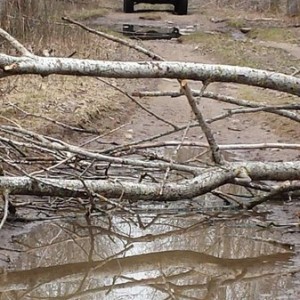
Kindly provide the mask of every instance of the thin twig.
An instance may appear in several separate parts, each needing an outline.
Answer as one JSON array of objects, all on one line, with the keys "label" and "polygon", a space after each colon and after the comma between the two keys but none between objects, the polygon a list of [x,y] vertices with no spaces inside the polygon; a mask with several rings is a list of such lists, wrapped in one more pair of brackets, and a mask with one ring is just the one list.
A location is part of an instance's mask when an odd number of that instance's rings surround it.
[{"label": "thin twig", "polygon": [[288,192],[300,190],[300,182],[298,181],[297,181],[294,183],[290,181],[285,181],[280,185],[275,188],[269,193],[265,195],[261,196],[258,196],[248,204],[244,204],[247,209],[251,209],[258,205],[263,203],[271,199],[280,194],[286,193]]},{"label": "thin twig", "polygon": [[[181,126],[180,126],[176,129],[172,129],[155,135],[145,138],[140,139],[140,140],[121,145],[114,146],[107,149],[105,149],[99,152],[100,153],[113,153],[130,150],[131,147],[137,145],[147,142],[151,141],[167,136],[185,129],[189,126],[190,128],[197,127],[199,126],[198,122],[194,122],[194,123]],[[0,138],[1,140],[1,136]]]},{"label": "thin twig", "polygon": [[130,124],[131,123],[126,123],[124,124],[123,124],[107,132],[93,138],[80,144],[80,148],[81,147],[85,146],[95,141],[99,140],[99,139],[111,134],[117,131]]},{"label": "thin twig", "polygon": [[[236,105],[241,106],[256,108],[266,107],[267,108],[266,112],[273,113],[290,119],[295,121],[300,122],[300,116],[283,108],[279,109],[274,106],[269,106],[265,103],[258,103],[243,99],[237,99],[233,97],[227,96],[220,94],[212,93],[214,92],[205,91],[202,96],[205,98],[209,98],[215,100]],[[133,92],[131,96],[144,97],[161,97],[163,96],[178,97],[183,95],[182,91],[178,92],[171,92],[149,91],[143,91],[139,92]],[[194,97],[198,97],[202,91],[196,90],[191,90]],[[272,107],[276,108],[273,111]],[[290,106],[288,105],[287,109]],[[270,110],[267,109],[270,108]]]},{"label": "thin twig", "polygon": [[[105,155],[86,150],[86,149],[72,145],[57,139],[51,137],[47,137],[30,131],[25,129],[9,126],[0,126],[0,131],[4,131],[11,134],[21,134],[32,137],[31,142],[41,147],[44,147],[48,149],[59,151],[64,151],[79,155],[79,156],[88,157],[92,159],[96,159],[100,161],[104,161],[124,165],[128,165],[154,168],[165,169],[169,167],[171,163],[143,161],[136,159],[122,158]],[[194,172],[199,168],[195,167],[186,166],[182,164],[173,164],[171,168],[179,171]]]},{"label": "thin twig", "polygon": [[174,162],[174,160],[178,152],[181,147],[184,140],[185,139],[189,129],[189,127],[187,127],[184,132],[181,139],[181,143],[178,144],[174,152],[173,153],[170,164],[170,167],[168,167],[165,173],[161,186],[160,195],[163,195],[163,191],[165,184],[167,181],[171,168],[171,166]]},{"label": "thin twig", "polygon": [[7,219],[9,211],[9,195],[8,190],[4,189],[2,193],[2,195],[4,203],[4,208],[3,215],[2,219],[0,223],[0,230],[1,230]]},{"label": "thin twig", "polygon": [[160,121],[166,124],[171,126],[175,129],[179,128],[176,125],[169,121],[159,116],[148,109],[138,101],[126,92],[115,85],[109,82],[98,77],[96,79],[108,85],[121,93],[127,97],[143,110]]},{"label": "thin twig", "polygon": [[[300,150],[300,144],[282,143],[255,143],[253,144],[218,144],[220,150],[239,150],[260,149],[293,149]],[[210,144],[191,141],[157,141],[159,142],[145,143],[131,146],[130,149],[132,151],[136,149],[162,148],[169,147],[174,147],[180,145],[183,147],[189,147],[208,148]]]},{"label": "thin twig", "polygon": [[103,37],[107,39],[126,46],[139,52],[144,54],[149,57],[155,60],[164,60],[160,56],[150,51],[149,51],[142,47],[137,45],[132,42],[106,33],[95,30],[87,26],[83,25],[83,24],[72,19],[67,17],[64,17],[61,19],[69,23],[76,25],[89,32],[96,35]]}]

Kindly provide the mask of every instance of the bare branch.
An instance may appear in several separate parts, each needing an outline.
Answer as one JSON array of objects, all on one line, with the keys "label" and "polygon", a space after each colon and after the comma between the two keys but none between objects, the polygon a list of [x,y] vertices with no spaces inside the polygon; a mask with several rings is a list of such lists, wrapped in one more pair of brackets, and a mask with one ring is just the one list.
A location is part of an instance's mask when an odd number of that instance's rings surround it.
[{"label": "bare branch", "polygon": [[[173,153],[171,160],[171,164],[175,163],[174,162],[174,159],[176,156],[186,136],[188,132],[189,128],[188,126],[185,130],[183,135],[181,139],[181,143],[179,143]],[[172,166],[168,167],[165,173],[163,180],[161,184],[161,189],[160,193],[162,196],[163,192],[164,186],[167,181],[171,168],[171,167]]]},{"label": "bare branch", "polygon": [[126,92],[121,89],[115,85],[108,82],[100,78],[96,78],[100,81],[108,85],[121,93],[127,97],[143,110],[158,120],[176,129],[178,128],[176,125],[161,117],[154,113],[148,109],[138,101]]},{"label": "bare branch", "polygon": [[[193,112],[197,118],[198,122],[206,137],[211,149],[213,161],[218,164],[223,164],[224,160],[221,153],[219,148],[216,142],[212,132],[210,128],[207,124],[200,110],[198,109],[196,101],[192,95],[191,88],[187,85],[186,81],[181,81],[181,86],[188,100]],[[204,87],[203,92],[205,88],[205,85],[202,87]]]},{"label": "bare branch", "polygon": [[0,29],[0,36],[6,40],[18,51],[24,56],[31,57],[35,56],[28,50],[18,41],[4,30],[1,27]]},{"label": "bare branch", "polygon": [[[173,164],[161,162],[156,162],[144,161],[136,159],[122,158],[104,155],[86,150],[83,148],[71,145],[65,142],[50,137],[46,137],[41,135],[22,128],[20,128],[9,126],[0,126],[0,130],[15,135],[22,137],[21,134],[24,134],[23,138],[30,141],[34,144],[40,147],[47,149],[59,151],[63,151],[71,153],[76,154],[82,157],[87,157],[91,159],[96,159],[100,161],[104,161],[123,165],[127,165],[145,167],[156,168],[165,170],[166,168],[170,167],[175,170],[186,172],[195,173],[200,172],[201,168],[195,167],[186,166],[183,164]],[[11,140],[0,137],[0,140],[7,140],[11,142]],[[30,140],[27,136],[31,136]],[[32,146],[27,144],[29,148]],[[18,144],[18,142],[15,143]]]},{"label": "bare branch", "polygon": [[[220,150],[239,150],[260,149],[300,149],[300,144],[278,143],[257,143],[253,144],[218,144]],[[158,141],[160,142],[145,143],[134,145],[130,147],[131,150],[138,149],[158,148],[161,147],[175,147],[179,145],[183,147],[191,147],[208,148],[210,144],[192,141]]]},{"label": "bare branch", "polygon": [[[194,123],[181,126],[176,129],[172,129],[168,131],[163,132],[152,136],[141,139],[140,140],[131,142],[123,145],[119,145],[111,147],[100,152],[101,153],[111,153],[125,151],[130,150],[132,146],[147,142],[167,136],[179,131],[184,130],[188,127],[193,128],[193,127],[197,127],[199,126],[198,122],[194,122]],[[1,140],[1,136],[0,138]]]},{"label": "bare branch", "polygon": [[248,204],[244,204],[247,209],[251,209],[258,205],[263,203],[274,198],[279,195],[285,193],[289,192],[296,191],[300,190],[300,182],[294,182],[294,183],[290,181],[285,181],[272,190],[271,192],[267,194],[262,196],[258,196],[254,199]]},{"label": "bare branch", "polygon": [[[261,102],[259,103],[243,99],[237,99],[233,97],[223,95],[207,91],[204,91],[202,96],[205,98],[208,98],[223,102],[241,106],[256,108],[262,108],[266,107],[266,112],[267,112],[283,116],[295,121],[300,122],[300,117],[298,114],[289,111],[285,109],[280,109],[273,106],[268,106],[264,103]],[[159,97],[163,96],[178,97],[183,95],[182,91],[178,92],[172,92],[150,91],[142,91],[138,92],[133,92],[131,96],[144,97]],[[196,90],[192,90],[192,94],[194,97],[198,97],[202,91]]]},{"label": "bare branch", "polygon": [[97,31],[79,22],[67,17],[64,17],[61,19],[67,22],[78,26],[87,31],[91,33],[99,36],[126,46],[139,52],[144,54],[149,57],[155,60],[164,60],[160,56],[142,47],[124,39],[119,38],[117,37],[103,32]]}]

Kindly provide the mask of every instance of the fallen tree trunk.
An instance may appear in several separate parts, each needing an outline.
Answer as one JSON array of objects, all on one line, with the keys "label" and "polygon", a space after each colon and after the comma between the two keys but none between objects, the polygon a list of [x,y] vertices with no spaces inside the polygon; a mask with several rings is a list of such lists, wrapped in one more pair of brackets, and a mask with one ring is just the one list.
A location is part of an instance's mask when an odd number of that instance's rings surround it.
[{"label": "fallen tree trunk", "polygon": [[101,61],[85,59],[62,58],[54,57],[40,57],[35,55],[18,57],[0,54],[0,67],[2,71],[0,78],[15,75],[34,74],[43,76],[47,76],[53,74],[79,76],[87,76],[117,78],[159,78],[188,79],[201,81],[218,82],[232,82],[236,83],[256,86],[264,88],[268,88],[300,96],[300,78],[279,73],[245,67],[222,65],[207,64],[163,61],[164,62],[143,61],[139,62]]},{"label": "fallen tree trunk", "polygon": [[[209,192],[227,183],[234,183],[245,178],[245,171],[250,179],[254,181],[261,180],[272,180],[276,181],[295,180],[300,180],[300,161],[295,162],[269,163],[256,162],[238,163],[229,163],[221,168],[215,167],[194,178],[174,183],[165,183],[163,186],[159,183],[144,183],[130,182],[118,180],[85,180],[59,179],[20,177],[0,177],[0,190],[7,190],[9,194],[16,195],[58,196],[59,197],[77,197],[88,198],[92,194],[97,194],[109,198],[118,198],[134,200],[171,201],[196,197]],[[239,175],[243,172],[243,176]]]},{"label": "fallen tree trunk", "polygon": [[[8,195],[25,195],[90,198],[93,207],[92,199],[100,197],[136,200],[169,201],[193,198],[210,192],[226,184],[237,184],[269,192],[269,197],[281,191],[286,192],[299,189],[298,182],[291,187],[291,181],[300,179],[300,161],[280,162],[247,162],[239,163],[226,161],[209,125],[212,121],[207,122],[185,79],[202,81],[203,85],[197,96],[204,97],[209,84],[213,82],[229,82],[271,89],[300,96],[300,79],[296,77],[274,72],[244,67],[221,65],[164,61],[144,61],[136,62],[106,61],[57,57],[42,57],[34,55],[1,28],[0,35],[10,43],[23,56],[17,57],[0,53],[0,78],[18,75],[32,74],[46,76],[53,74],[63,75],[117,78],[166,78],[177,79],[180,83],[181,92],[185,93],[193,113],[197,117],[197,121],[209,144],[210,158],[213,157],[213,164],[181,163],[173,159],[178,150],[185,142],[186,132],[196,124],[189,120],[182,128],[169,122],[164,122],[173,127],[173,131],[162,133],[167,135],[180,130],[186,130],[171,159],[157,155],[152,156],[147,153],[135,153],[131,146],[154,140],[164,135],[155,136],[120,146],[95,151],[86,149],[81,146],[74,146],[54,138],[35,133],[23,128],[19,124],[15,126],[1,125],[0,130],[3,134],[0,139],[4,146],[2,161],[9,170],[14,169],[18,173],[9,173],[16,176],[0,176],[0,189],[6,197],[6,213],[9,206]],[[47,168],[42,167],[38,170],[27,169],[19,166],[20,162],[28,157],[28,149],[32,156],[38,152],[42,158],[46,154],[56,162]],[[259,106],[222,97],[222,101],[244,106],[255,107],[254,111],[275,111],[273,107]],[[298,113],[290,113],[285,106],[276,108],[277,114],[299,121]],[[266,181],[289,181],[289,184],[259,186],[251,186],[261,180]],[[99,179],[99,174],[96,169],[85,176],[98,162],[102,163],[101,167],[105,169],[103,179]],[[188,173],[189,179],[178,181],[178,177],[169,178],[170,172],[177,171],[176,176]],[[214,118],[217,120],[229,117],[236,112],[230,111]],[[107,174],[111,166],[119,168],[117,173]],[[130,169],[127,175],[123,175],[125,166],[132,168],[136,174]],[[265,198],[255,198],[256,203],[262,203]],[[69,172],[65,178],[65,171],[58,168],[64,166]],[[161,174],[153,176],[155,170]],[[296,106],[288,108],[296,110]],[[144,180],[148,176],[150,180]],[[250,111],[241,110],[245,113]]]}]

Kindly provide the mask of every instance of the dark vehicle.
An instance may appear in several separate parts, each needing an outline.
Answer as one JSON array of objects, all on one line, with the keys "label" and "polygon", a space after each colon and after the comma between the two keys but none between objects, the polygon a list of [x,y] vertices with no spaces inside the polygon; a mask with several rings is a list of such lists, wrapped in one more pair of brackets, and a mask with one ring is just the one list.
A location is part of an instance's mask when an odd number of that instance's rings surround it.
[{"label": "dark vehicle", "polygon": [[123,9],[125,13],[130,13],[134,12],[134,5],[140,3],[160,4],[167,4],[169,3],[174,5],[174,9],[177,14],[180,15],[186,15],[188,10],[188,0],[123,0]]}]

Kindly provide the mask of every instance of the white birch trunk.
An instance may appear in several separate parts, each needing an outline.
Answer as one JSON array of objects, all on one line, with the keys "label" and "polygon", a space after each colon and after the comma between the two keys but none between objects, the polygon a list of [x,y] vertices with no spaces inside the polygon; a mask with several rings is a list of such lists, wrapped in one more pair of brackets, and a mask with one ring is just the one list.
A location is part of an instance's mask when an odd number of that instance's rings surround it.
[{"label": "white birch trunk", "polygon": [[167,61],[161,62],[151,62],[147,61],[135,62],[99,61],[95,60],[66,58],[40,57],[36,56],[20,57],[16,57],[0,54],[0,67],[3,71],[0,75],[2,78],[7,76],[27,74],[33,74],[45,76],[53,74],[80,76],[90,76],[116,78],[162,78],[185,79],[214,82],[231,82],[256,86],[264,88],[268,88],[297,95],[300,95],[300,79],[295,77],[279,73],[245,67],[194,63],[176,62],[171,62]]},{"label": "white birch trunk", "polygon": [[161,190],[161,184],[157,183],[141,183],[121,181],[105,180],[84,180],[85,188],[81,180],[50,179],[42,178],[33,179],[28,177],[0,177],[0,190],[6,190],[13,195],[28,195],[47,196],[70,197],[77,197],[88,198],[89,194],[86,189],[86,186],[90,192],[96,193],[109,198],[118,198],[122,195],[123,199],[139,200],[168,201],[191,198],[199,196],[227,183],[233,183],[241,169],[246,170],[251,180],[273,180],[277,181],[294,180],[300,180],[300,161],[295,162],[287,162],[269,163],[258,162],[230,163],[221,168],[215,167],[192,179],[188,180],[184,180],[178,183],[165,183],[162,195]]}]

